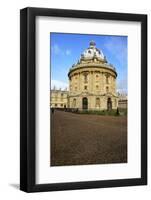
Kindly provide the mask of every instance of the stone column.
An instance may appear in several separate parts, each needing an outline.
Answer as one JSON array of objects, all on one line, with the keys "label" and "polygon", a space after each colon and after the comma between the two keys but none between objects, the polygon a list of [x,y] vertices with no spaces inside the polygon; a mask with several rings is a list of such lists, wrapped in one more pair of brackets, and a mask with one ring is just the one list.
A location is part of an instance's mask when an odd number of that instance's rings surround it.
[{"label": "stone column", "polygon": [[91,75],[91,92],[93,93],[94,80],[94,72],[92,70]]},{"label": "stone column", "polygon": [[104,91],[103,86],[104,85],[103,82],[103,73],[101,71],[100,76],[100,87],[101,95]]},{"label": "stone column", "polygon": [[78,74],[78,90],[80,93],[80,71]]}]

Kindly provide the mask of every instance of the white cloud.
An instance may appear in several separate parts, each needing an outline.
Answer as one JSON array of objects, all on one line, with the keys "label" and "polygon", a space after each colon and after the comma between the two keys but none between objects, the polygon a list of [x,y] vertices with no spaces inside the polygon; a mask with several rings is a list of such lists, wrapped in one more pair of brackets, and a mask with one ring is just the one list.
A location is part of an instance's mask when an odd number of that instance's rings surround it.
[{"label": "white cloud", "polygon": [[121,94],[127,94],[127,90],[125,89],[117,89],[117,92]]},{"label": "white cloud", "polygon": [[52,52],[55,52],[53,53],[57,55],[61,53],[61,50],[57,44],[56,44],[52,46]]},{"label": "white cloud", "polygon": [[52,90],[55,86],[55,89],[61,89],[59,88],[63,89],[67,89],[66,88],[68,89],[68,83],[58,80],[51,80],[51,88]]},{"label": "white cloud", "polygon": [[122,65],[122,67],[125,62],[126,62],[127,58],[127,48],[124,44],[122,40],[119,40],[119,39],[115,37],[116,38],[113,38],[109,40],[108,40],[104,46],[109,50],[112,55],[114,55],[115,58],[116,56],[116,58]]},{"label": "white cloud", "polygon": [[71,55],[71,51],[67,49],[65,52],[66,55]]},{"label": "white cloud", "polygon": [[124,80],[119,80],[117,83],[117,91],[120,93],[127,93],[127,79],[122,79]]},{"label": "white cloud", "polygon": [[61,49],[59,45],[58,44],[54,44],[51,49],[54,54],[57,55],[64,55],[68,56],[71,55],[71,50],[69,49],[64,49],[66,50]]}]

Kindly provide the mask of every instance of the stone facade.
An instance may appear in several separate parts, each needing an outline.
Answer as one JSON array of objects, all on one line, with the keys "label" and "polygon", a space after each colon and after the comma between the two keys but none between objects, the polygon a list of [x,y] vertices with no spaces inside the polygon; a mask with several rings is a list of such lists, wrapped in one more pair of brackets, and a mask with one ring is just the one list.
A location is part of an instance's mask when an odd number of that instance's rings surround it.
[{"label": "stone facade", "polygon": [[119,109],[127,109],[128,105],[127,94],[119,94],[119,98],[118,105]]},{"label": "stone facade", "polygon": [[66,90],[60,90],[62,89],[56,90],[55,87],[52,91],[51,89],[50,100],[51,98],[50,106],[54,108],[67,108],[68,106],[68,91]]},{"label": "stone facade", "polygon": [[[70,108],[77,108],[80,110],[106,110],[117,109],[118,105],[118,96],[116,92],[116,83],[117,73],[113,65],[109,64],[106,59],[101,50],[97,49],[95,42],[91,41],[89,47],[85,50],[83,54],[81,54],[80,60],[69,69],[68,77],[69,79],[69,92],[65,94],[66,99],[63,104]],[[53,105],[60,105],[62,101],[58,102],[54,100],[55,92],[56,91],[52,91],[52,95],[51,102],[52,107],[57,107]]]},{"label": "stone facade", "polygon": [[89,48],[85,50],[80,59],[76,65],[73,65],[68,74],[69,80],[69,107],[71,108],[75,108],[93,110],[104,110],[117,109],[118,105],[118,97],[116,93],[116,81],[117,73],[115,69],[112,65],[107,62],[106,58],[103,54],[102,51],[96,48],[95,42],[91,41],[90,44]]}]

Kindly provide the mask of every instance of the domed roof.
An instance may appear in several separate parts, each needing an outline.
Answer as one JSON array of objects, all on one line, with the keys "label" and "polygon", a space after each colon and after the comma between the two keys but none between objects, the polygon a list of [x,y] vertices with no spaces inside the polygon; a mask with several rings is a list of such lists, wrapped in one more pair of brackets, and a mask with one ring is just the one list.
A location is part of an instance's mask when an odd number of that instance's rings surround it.
[{"label": "domed roof", "polygon": [[94,41],[90,41],[89,46],[88,48],[84,50],[83,54],[81,54],[81,56],[77,63],[72,65],[72,67],[70,68],[68,76],[69,76],[72,71],[77,69],[80,68],[96,67],[99,68],[106,68],[112,70],[115,74],[117,76],[116,70],[114,66],[112,64],[108,63],[108,62],[102,51],[96,47],[96,43]]},{"label": "domed roof", "polygon": [[81,54],[81,58],[92,59],[94,57],[100,58],[100,59],[104,60],[105,57],[104,56],[102,51],[97,48],[96,47],[96,43],[93,41],[91,41],[88,48],[82,53],[84,54]]}]

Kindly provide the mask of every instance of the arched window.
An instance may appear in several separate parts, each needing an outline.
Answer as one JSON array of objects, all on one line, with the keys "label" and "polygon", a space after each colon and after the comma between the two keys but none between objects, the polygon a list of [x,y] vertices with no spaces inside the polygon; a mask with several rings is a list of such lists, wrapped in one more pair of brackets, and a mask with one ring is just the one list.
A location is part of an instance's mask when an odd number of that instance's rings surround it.
[{"label": "arched window", "polygon": [[99,108],[100,106],[100,98],[97,97],[96,100],[96,108]]},{"label": "arched window", "polygon": [[112,110],[112,102],[111,98],[108,98],[107,101],[107,109],[108,111]]},{"label": "arched window", "polygon": [[73,108],[76,108],[76,99],[73,99]]},{"label": "arched window", "polygon": [[109,91],[109,87],[107,85],[106,89],[106,93],[110,92]]},{"label": "arched window", "polygon": [[61,93],[61,101],[63,101],[63,93]]},{"label": "arched window", "polygon": [[84,74],[84,83],[87,83],[88,81],[88,74]]},{"label": "arched window", "polygon": [[106,84],[110,83],[109,82],[109,77],[110,76],[106,75]]},{"label": "arched window", "polygon": [[84,86],[84,90],[87,90],[87,86]]},{"label": "arched window", "polygon": [[82,100],[82,106],[83,110],[87,110],[88,108],[88,98],[86,97],[85,96]]},{"label": "arched window", "polygon": [[106,83],[107,84],[109,84],[109,79],[110,75],[108,74],[105,75]]}]

